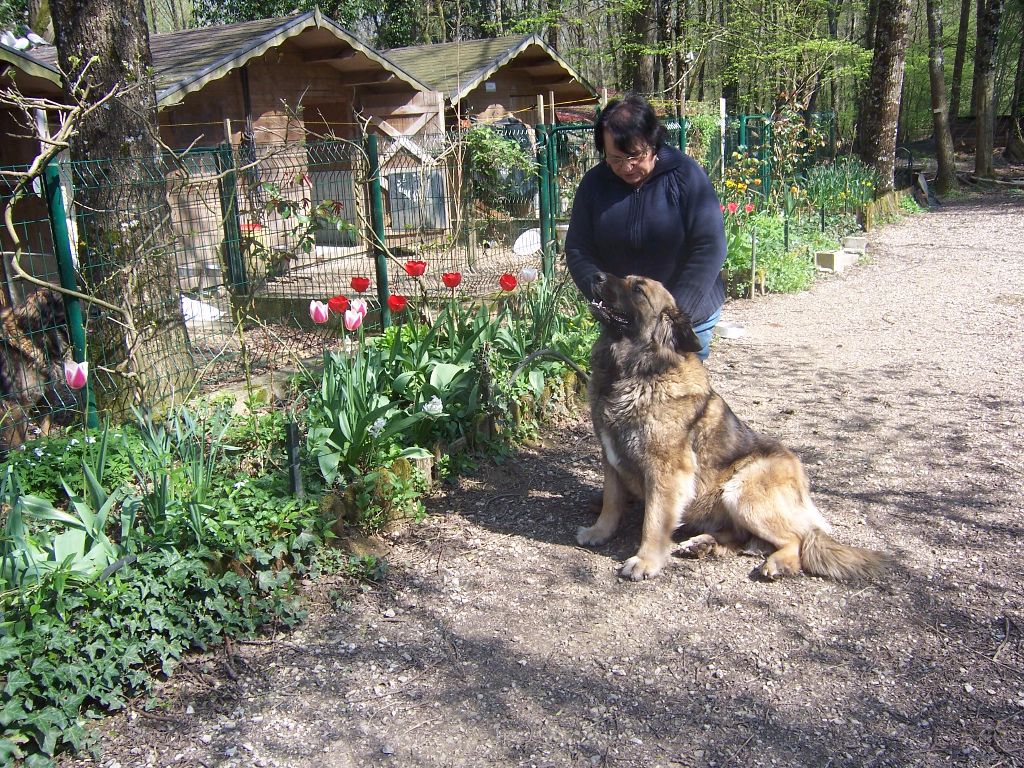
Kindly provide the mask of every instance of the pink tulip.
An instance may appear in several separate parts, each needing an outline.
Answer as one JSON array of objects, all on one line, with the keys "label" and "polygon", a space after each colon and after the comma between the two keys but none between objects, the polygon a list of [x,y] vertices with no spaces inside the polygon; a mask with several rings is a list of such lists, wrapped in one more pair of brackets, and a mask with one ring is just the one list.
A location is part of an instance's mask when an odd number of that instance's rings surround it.
[{"label": "pink tulip", "polygon": [[520,283],[527,284],[531,283],[537,280],[539,276],[539,273],[537,267],[523,267],[519,274],[519,278],[518,279]]},{"label": "pink tulip", "polygon": [[363,321],[363,315],[358,311],[350,309],[344,312],[344,318],[343,320],[345,328],[349,331],[353,331],[359,328]]},{"label": "pink tulip", "polygon": [[350,310],[358,313],[364,319],[368,311],[368,307],[366,301],[362,299],[355,299],[351,301]]},{"label": "pink tulip", "polygon": [[69,360],[64,362],[64,368],[66,380],[69,387],[74,390],[80,390],[86,385],[88,376],[88,362],[84,361],[80,363]]},{"label": "pink tulip", "polygon": [[314,323],[319,324],[323,324],[327,322],[329,315],[329,310],[328,305],[317,300],[311,300],[309,307],[309,314]]}]

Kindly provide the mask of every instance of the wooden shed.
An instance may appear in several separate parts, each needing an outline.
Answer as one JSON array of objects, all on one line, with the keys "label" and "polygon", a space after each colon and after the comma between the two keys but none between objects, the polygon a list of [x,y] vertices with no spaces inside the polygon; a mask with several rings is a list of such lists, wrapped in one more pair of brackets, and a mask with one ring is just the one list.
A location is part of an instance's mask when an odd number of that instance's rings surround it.
[{"label": "wooden shed", "polygon": [[[164,142],[173,148],[214,145],[229,139],[236,146],[250,134],[257,144],[300,140],[308,135],[350,138],[360,135],[360,119],[384,133],[407,136],[445,132],[439,94],[316,10],[304,14],[153,35],[151,41],[159,122]],[[57,50],[50,45],[31,50],[30,57],[50,69],[56,66]]]},{"label": "wooden shed", "polygon": [[384,52],[387,58],[431,89],[443,93],[449,122],[470,119],[488,122],[512,116],[529,125],[538,122],[536,113],[537,97],[542,96],[549,105],[552,95],[556,107],[597,105],[598,93],[572,66],[536,34],[530,34],[389,49]]}]

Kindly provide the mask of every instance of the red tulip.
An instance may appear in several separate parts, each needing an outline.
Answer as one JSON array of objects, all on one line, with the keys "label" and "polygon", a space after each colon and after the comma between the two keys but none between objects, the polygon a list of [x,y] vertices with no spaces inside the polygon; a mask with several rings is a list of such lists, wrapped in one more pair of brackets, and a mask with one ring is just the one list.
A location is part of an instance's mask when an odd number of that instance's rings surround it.
[{"label": "red tulip", "polygon": [[442,274],[442,281],[447,288],[454,289],[461,283],[461,273],[457,272],[446,272]]},{"label": "red tulip", "polygon": [[510,273],[504,273],[499,280],[499,284],[502,289],[506,291],[513,291],[517,285],[517,280],[515,276]]},{"label": "red tulip", "polygon": [[755,208],[755,207],[752,203],[748,203],[744,208],[745,213],[749,214],[753,212]]},{"label": "red tulip", "polygon": [[729,202],[727,208],[729,214],[736,214],[738,209],[738,203],[734,202]]},{"label": "red tulip", "polygon": [[350,303],[348,298],[343,295],[338,295],[330,298],[327,302],[329,309],[337,314],[341,314],[348,308]]},{"label": "red tulip", "polygon": [[353,290],[360,294],[364,292],[370,287],[370,282],[369,278],[357,276],[358,277],[353,277],[350,284]]},{"label": "red tulip", "polygon": [[405,296],[394,294],[388,297],[388,305],[391,311],[396,312],[400,312],[406,309],[408,303],[408,299]]},{"label": "red tulip", "polygon": [[405,265],[405,270],[410,277],[418,277],[423,275],[426,269],[427,263],[421,260],[408,260]]}]

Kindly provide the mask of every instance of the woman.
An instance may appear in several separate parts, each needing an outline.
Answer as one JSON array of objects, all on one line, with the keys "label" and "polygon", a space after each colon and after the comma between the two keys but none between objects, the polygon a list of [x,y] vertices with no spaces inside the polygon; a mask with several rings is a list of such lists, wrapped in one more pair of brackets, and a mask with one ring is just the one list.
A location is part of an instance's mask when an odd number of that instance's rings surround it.
[{"label": "woman", "polygon": [[700,358],[707,359],[712,331],[718,321],[726,293],[720,274],[727,254],[720,202],[706,173],[694,160],[664,142],[665,130],[644,98],[631,94],[620,100],[610,102],[600,115],[594,130],[595,145],[605,161],[586,172],[576,193],[566,241],[567,266],[579,290],[592,301],[592,276],[601,271],[619,276],[640,275],[661,281],[675,297],[677,306],[689,315],[703,347]]}]

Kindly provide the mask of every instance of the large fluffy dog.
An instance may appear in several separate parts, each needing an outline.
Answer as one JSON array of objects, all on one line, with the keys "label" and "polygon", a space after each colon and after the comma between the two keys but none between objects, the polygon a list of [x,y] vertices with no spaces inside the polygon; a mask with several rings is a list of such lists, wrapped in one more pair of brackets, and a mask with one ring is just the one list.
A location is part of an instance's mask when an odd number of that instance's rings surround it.
[{"label": "large fluffy dog", "polygon": [[[63,297],[55,291],[45,289],[35,291],[19,306],[0,311],[0,455],[25,441],[32,412],[40,405],[49,406],[41,419],[44,433],[49,427],[49,412],[55,404],[45,402],[52,397],[58,401],[64,378],[61,368],[69,346]],[[73,392],[67,401],[74,403]]]},{"label": "large fluffy dog", "polygon": [[701,348],[688,317],[677,308],[672,296],[658,281],[632,276],[624,279],[600,274],[595,285],[593,312],[603,330],[593,350],[589,392],[593,424],[604,454],[604,487],[601,513],[595,524],[578,530],[577,539],[583,545],[599,545],[614,535],[624,506],[632,495],[644,503],[644,515],[640,550],[623,564],[619,574],[635,581],[655,576],[661,571],[669,554],[674,530],[682,524],[697,534],[682,544],[680,552],[696,556],[750,550],[768,555],[759,572],[768,579],[804,572],[839,579],[865,577],[881,569],[887,558],[878,552],[842,545],[828,535],[830,528],[810,498],[807,480],[798,457],[779,443],[761,436],[738,418],[710,385],[707,373],[696,353]]}]

